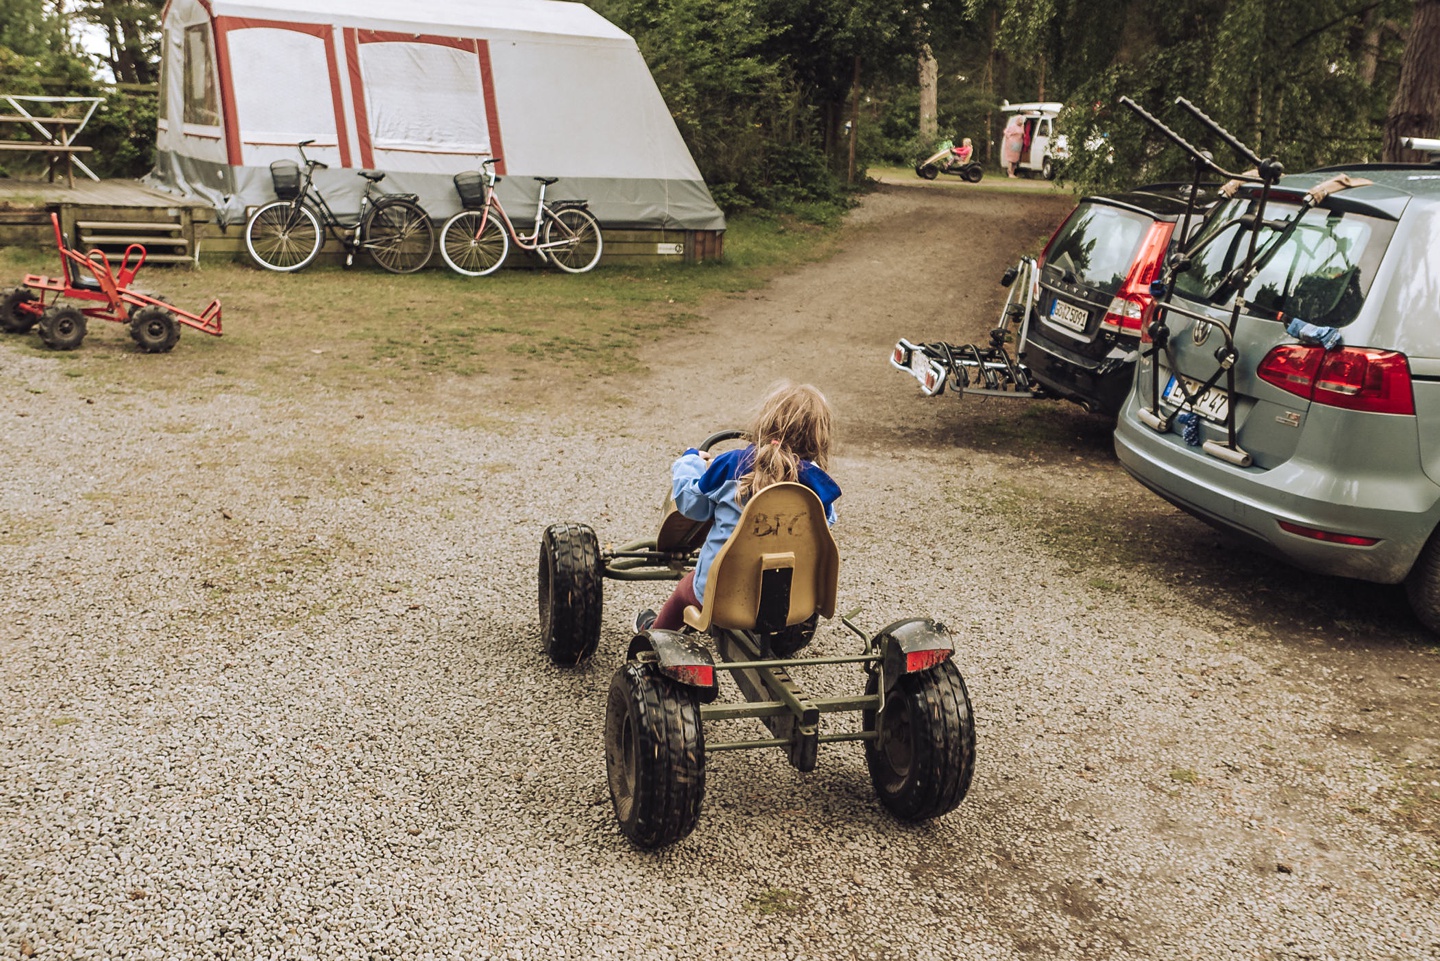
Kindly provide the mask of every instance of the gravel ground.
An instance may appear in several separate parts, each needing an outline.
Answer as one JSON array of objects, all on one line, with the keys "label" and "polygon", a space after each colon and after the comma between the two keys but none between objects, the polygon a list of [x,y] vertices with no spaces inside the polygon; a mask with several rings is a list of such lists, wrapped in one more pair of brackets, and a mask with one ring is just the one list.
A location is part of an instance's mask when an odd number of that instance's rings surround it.
[{"label": "gravel ground", "polygon": [[[1440,664],[1393,590],[1302,577],[1243,553],[1139,490],[1112,462],[1105,425],[1069,407],[925,399],[884,361],[894,338],[982,337],[996,306],[994,277],[1069,207],[1064,197],[890,187],[866,200],[836,257],[710,307],[698,325],[651,349],[650,375],[571,396],[497,379],[454,380],[422,395],[301,388],[283,400],[253,392],[90,390],[49,358],[0,342],[0,453],[0,697],[0,958],[831,958],[1440,959],[1440,853],[1433,816]],[[953,627],[977,719],[978,768],[969,798],[950,816],[918,826],[896,823],[877,805],[858,746],[827,746],[814,773],[798,775],[777,751],[714,754],[699,829],[664,853],[633,850],[612,823],[601,743],[605,694],[634,610],[661,598],[664,587],[608,583],[602,646],[589,666],[560,670],[544,660],[534,624],[537,541],[547,523],[579,519],[615,543],[653,530],[671,456],[709,431],[740,423],[763,388],[780,376],[817,382],[833,397],[841,423],[841,604],[872,629],[900,616],[933,615]],[[838,667],[805,676],[817,692],[858,693],[859,672]],[[811,651],[849,653],[854,638],[826,624]],[[484,409],[484,428],[446,415]]]}]

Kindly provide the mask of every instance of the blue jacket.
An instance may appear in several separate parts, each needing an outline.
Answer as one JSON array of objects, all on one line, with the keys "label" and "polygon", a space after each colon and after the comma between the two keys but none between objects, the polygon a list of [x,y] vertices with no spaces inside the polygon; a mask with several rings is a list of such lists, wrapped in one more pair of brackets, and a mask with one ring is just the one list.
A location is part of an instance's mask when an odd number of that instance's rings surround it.
[{"label": "blue jacket", "polygon": [[[738,481],[752,469],[754,446],[740,450],[730,450],[716,456],[707,463],[694,448],[688,450],[672,465],[672,495],[680,513],[694,520],[714,520],[699,554],[694,581],[695,594],[703,605],[709,568],[719,550],[734,531],[742,510],[737,499]],[[817,494],[825,510],[828,524],[834,525],[836,518],[834,503],[841,494],[840,488],[826,472],[811,462],[802,460],[799,481]]]}]

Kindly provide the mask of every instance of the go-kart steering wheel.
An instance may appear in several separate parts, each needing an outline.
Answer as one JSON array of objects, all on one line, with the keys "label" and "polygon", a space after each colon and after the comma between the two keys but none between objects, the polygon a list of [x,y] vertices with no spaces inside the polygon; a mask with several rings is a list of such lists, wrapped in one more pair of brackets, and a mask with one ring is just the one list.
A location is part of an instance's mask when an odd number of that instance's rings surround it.
[{"label": "go-kart steering wheel", "polygon": [[744,430],[730,429],[716,432],[703,440],[696,449],[702,451],[708,451],[715,445],[729,440],[749,438],[749,432]]}]

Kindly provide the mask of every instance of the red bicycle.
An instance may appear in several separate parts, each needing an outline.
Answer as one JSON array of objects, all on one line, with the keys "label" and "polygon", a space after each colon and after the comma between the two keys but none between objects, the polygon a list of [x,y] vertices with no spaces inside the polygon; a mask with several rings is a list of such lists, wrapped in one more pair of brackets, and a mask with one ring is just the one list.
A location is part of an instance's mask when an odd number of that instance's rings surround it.
[{"label": "red bicycle", "polygon": [[[65,245],[58,215],[51,214],[62,270],[60,278],[27,274],[21,286],[0,292],[0,332],[24,333],[37,326],[42,343],[54,350],[73,350],[80,346],[87,332],[87,317],[128,324],[132,338],[144,353],[168,352],[177,344],[182,324],[218,337],[221,333],[221,303],[216,298],[199,314],[188,313],[160,298],[128,289],[147,258],[143,244],[129,244],[117,269],[113,269],[108,256],[98,248],[84,254]],[[62,297],[99,303],[103,306],[85,307],[58,303]]]},{"label": "red bicycle", "polygon": [[534,177],[541,185],[533,227],[529,234],[519,234],[493,189],[500,181],[492,168],[501,158],[492,158],[482,162],[483,171],[468,171],[455,176],[454,181],[464,209],[449,219],[442,228],[440,250],[444,261],[455,271],[467,276],[485,276],[499,269],[507,256],[511,239],[521,249],[535,252],[540,258],[567,272],[580,273],[592,269],[599,261],[604,245],[598,222],[588,210],[588,202],[581,200],[545,203],[545,189],[560,179],[552,177]]}]

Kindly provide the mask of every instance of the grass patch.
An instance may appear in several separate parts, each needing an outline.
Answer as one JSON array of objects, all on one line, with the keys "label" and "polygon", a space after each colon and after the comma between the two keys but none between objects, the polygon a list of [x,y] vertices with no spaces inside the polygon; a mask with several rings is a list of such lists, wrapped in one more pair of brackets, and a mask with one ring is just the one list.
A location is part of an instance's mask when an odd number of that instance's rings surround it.
[{"label": "grass patch", "polygon": [[1199,784],[1201,779],[1197,773],[1192,770],[1177,768],[1169,771],[1169,776],[1172,781],[1177,783],[1189,785],[1195,785]]},{"label": "grass patch", "polygon": [[750,905],[759,914],[763,916],[798,914],[803,908],[805,897],[799,893],[783,888],[771,888],[758,893],[750,898]]},{"label": "grass patch", "polygon": [[[13,348],[73,366],[64,373],[111,387],[180,388],[202,397],[228,391],[290,397],[310,384],[346,390],[395,385],[405,389],[434,378],[519,377],[565,375],[568,390],[583,386],[586,377],[634,374],[642,369],[636,352],[651,341],[686,328],[710,300],[756,288],[778,273],[828,255],[839,240],[832,225],[788,217],[749,216],[733,218],[725,236],[725,263],[692,265],[606,266],[584,275],[514,268],[486,278],[465,278],[441,268],[398,277],[370,268],[312,267],[292,277],[236,263],[206,263],[196,270],[146,269],[137,286],[164,293],[180,308],[197,312],[215,296],[224,304],[225,336],[216,339],[184,327],[178,349],[163,358],[138,354],[121,325],[93,320],[83,348],[69,354],[45,350],[34,334],[2,341]],[[56,271],[54,251],[11,247],[0,251],[0,278]]]}]

